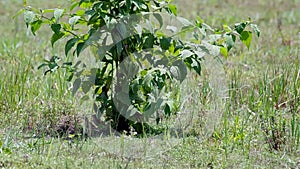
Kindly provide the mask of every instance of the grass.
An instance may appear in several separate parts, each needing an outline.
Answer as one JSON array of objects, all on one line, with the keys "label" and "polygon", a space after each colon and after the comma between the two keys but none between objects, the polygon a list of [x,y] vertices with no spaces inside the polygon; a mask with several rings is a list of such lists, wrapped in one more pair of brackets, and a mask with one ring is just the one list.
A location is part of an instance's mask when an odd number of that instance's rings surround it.
[{"label": "grass", "polygon": [[[231,52],[229,58],[224,63],[229,89],[225,108],[219,123],[211,136],[205,139],[201,139],[203,121],[202,116],[194,116],[191,126],[186,131],[189,136],[182,139],[178,145],[176,141],[162,139],[158,143],[145,140],[125,137],[101,137],[84,140],[67,140],[50,137],[44,134],[54,128],[60,119],[66,116],[76,116],[83,113],[84,109],[79,106],[69,90],[70,85],[64,81],[66,74],[62,71],[44,76],[42,70],[37,70],[37,66],[52,55],[63,53],[61,49],[53,50],[47,40],[50,36],[47,29],[43,29],[35,38],[29,34],[26,29],[21,16],[14,20],[10,19],[18,9],[22,8],[22,2],[15,0],[10,1],[4,0],[0,8],[0,23],[6,23],[0,26],[0,161],[0,167],[5,168],[300,168],[300,58],[300,24],[299,0],[284,1],[278,0],[271,1],[257,0],[246,2],[238,0],[216,1],[185,1],[177,0],[179,15],[188,18],[193,18],[197,15],[201,16],[207,23],[216,27],[220,27],[224,24],[231,24],[251,17],[259,26],[262,31],[261,38],[255,39],[249,51],[240,44]],[[186,109],[191,110],[197,115],[207,112],[210,101],[210,90],[204,78],[192,81],[189,85],[202,86],[201,90],[194,91],[191,102],[192,107]],[[64,1],[50,1],[44,2],[33,0],[27,3],[43,8],[48,8],[67,5]],[[126,153],[141,154],[128,159]]]}]

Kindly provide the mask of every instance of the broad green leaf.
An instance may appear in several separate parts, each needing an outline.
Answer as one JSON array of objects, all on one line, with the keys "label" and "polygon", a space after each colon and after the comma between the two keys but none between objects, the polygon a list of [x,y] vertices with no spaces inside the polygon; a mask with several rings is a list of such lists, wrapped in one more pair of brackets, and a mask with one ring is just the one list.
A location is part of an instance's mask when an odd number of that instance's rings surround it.
[{"label": "broad green leaf", "polygon": [[82,79],[78,78],[74,81],[72,91],[72,95],[74,96],[80,87],[81,85],[81,80]]},{"label": "broad green leaf", "polygon": [[185,58],[189,57],[194,54],[194,53],[189,50],[186,49],[182,51],[181,54],[182,59],[187,59]]},{"label": "broad green leaf", "polygon": [[67,56],[69,51],[71,50],[71,49],[76,43],[79,39],[80,38],[72,38],[68,40],[65,46],[65,55]]},{"label": "broad green leaf", "polygon": [[43,23],[42,20],[37,20],[35,21],[30,24],[31,26],[31,30],[34,36],[35,34],[36,36],[35,32],[40,28],[42,23]]},{"label": "broad green leaf", "polygon": [[200,60],[205,56],[206,52],[205,52],[201,50],[196,50],[192,52],[196,53],[195,54],[195,57]]},{"label": "broad green leaf", "polygon": [[236,31],[240,34],[243,32],[247,25],[245,22],[240,22],[242,23],[238,23],[234,25],[235,29],[235,31]]},{"label": "broad green leaf", "polygon": [[79,55],[83,49],[85,43],[83,42],[81,42],[77,44],[76,51],[78,57]]},{"label": "broad green leaf", "polygon": [[[165,100],[164,102],[164,99],[160,98],[159,97],[154,106],[154,111],[156,111],[160,109],[164,104]],[[154,113],[154,112],[153,111],[153,113]]]},{"label": "broad green leaf", "polygon": [[116,45],[117,53],[118,57],[121,56],[121,52],[123,51],[123,47],[122,42],[118,42]]},{"label": "broad green leaf", "polygon": [[72,26],[74,26],[80,18],[80,16],[74,16],[69,19],[69,24]]},{"label": "broad green leaf", "polygon": [[56,34],[59,34],[60,33],[61,25],[59,24],[52,24],[51,27],[52,31]]},{"label": "broad green leaf", "polygon": [[168,26],[167,24],[166,29],[171,31],[172,33],[176,33],[177,31],[177,27],[169,25]]},{"label": "broad green leaf", "polygon": [[138,34],[139,35],[141,36],[143,31],[143,27],[142,29],[141,25],[137,24],[138,25],[134,25],[136,26],[134,27]]},{"label": "broad green leaf", "polygon": [[158,13],[155,13],[153,14],[154,16],[158,21],[160,25],[160,29],[163,25],[163,20],[162,16]]},{"label": "broad green leaf", "polygon": [[261,32],[257,25],[255,24],[250,24],[250,26],[253,30],[257,37],[260,37],[260,32]]},{"label": "broad green leaf", "polygon": [[153,48],[155,38],[154,37],[152,34],[149,34],[149,35],[146,39],[144,43],[143,48],[148,49]]},{"label": "broad green leaf", "polygon": [[76,6],[78,6],[80,2],[74,1],[70,6],[69,10],[70,9],[71,12]]},{"label": "broad green leaf", "polygon": [[83,81],[81,85],[82,90],[85,94],[89,92],[92,86],[92,83],[89,81]]},{"label": "broad green leaf", "polygon": [[201,72],[201,66],[199,61],[195,59],[192,59],[193,61],[191,65],[191,66],[200,76]]},{"label": "broad green leaf", "polygon": [[252,32],[250,31],[243,31],[240,35],[240,39],[247,47],[249,49],[252,39]]},{"label": "broad green leaf", "polygon": [[85,10],[77,10],[76,13],[76,15],[81,16],[83,16],[85,14]]},{"label": "broad green leaf", "polygon": [[88,15],[92,15],[91,16],[88,21],[88,25],[92,25],[97,23],[98,21],[99,23],[99,19],[103,20],[100,18],[99,17],[98,13],[97,13],[93,10],[91,10],[85,13]]},{"label": "broad green leaf", "polygon": [[223,47],[220,48],[220,52],[226,59],[228,56],[228,52],[227,48]]},{"label": "broad green leaf", "polygon": [[56,41],[62,38],[65,34],[61,32],[57,33],[59,34],[54,33],[51,38],[51,41],[52,47]]},{"label": "broad green leaf", "polygon": [[180,20],[180,22],[184,27],[188,26],[192,26],[194,24],[192,23],[188,20],[182,17],[178,17],[176,18],[179,22]]},{"label": "broad green leaf", "polygon": [[64,9],[55,9],[54,12],[54,17],[56,21],[57,24],[59,20],[60,19],[64,12]]},{"label": "broad green leaf", "polygon": [[43,12],[41,13],[54,13],[55,9],[45,9],[41,11]]},{"label": "broad green leaf", "polygon": [[24,20],[27,26],[28,26],[28,24],[32,23],[34,21],[35,17],[35,13],[31,11],[26,10],[24,13]]},{"label": "broad green leaf", "polygon": [[160,47],[164,50],[168,50],[171,44],[171,38],[161,38],[160,41]]},{"label": "broad green leaf", "polygon": [[82,8],[90,8],[93,4],[94,1],[91,1],[91,2],[88,0],[81,0],[78,5]]},{"label": "broad green leaf", "polygon": [[184,62],[187,66],[188,68],[193,69],[200,75],[201,73],[201,66],[199,61],[194,59],[195,58],[189,57],[185,59]]},{"label": "broad green leaf", "polygon": [[119,92],[117,93],[116,94],[116,99],[118,99],[121,103],[125,104],[129,104],[128,103],[130,99],[128,93],[124,92]]},{"label": "broad green leaf", "polygon": [[173,13],[176,17],[177,13],[177,7],[173,4],[168,4],[168,7],[171,13]]},{"label": "broad green leaf", "polygon": [[[212,50],[214,49],[209,49],[210,45],[201,45],[198,47],[202,50],[201,51],[207,54],[211,54],[214,52]],[[202,54],[201,56],[203,57],[205,55]]]},{"label": "broad green leaf", "polygon": [[223,25],[223,29],[228,33],[232,31],[232,29],[227,25]]},{"label": "broad green leaf", "polygon": [[122,22],[121,22],[117,24],[116,27],[116,28],[118,32],[121,36],[121,40],[122,39],[126,38],[127,33],[127,29],[125,24]]},{"label": "broad green leaf", "polygon": [[[125,116],[127,119],[128,119],[134,116],[139,113],[140,115],[140,113],[135,110],[136,109],[130,108],[127,110],[123,110],[126,111]],[[128,104],[127,102],[126,104]]]},{"label": "broad green leaf", "polygon": [[21,14],[25,12],[25,9],[23,8],[17,12],[12,18],[14,19]]},{"label": "broad green leaf", "polygon": [[230,34],[225,34],[224,36],[225,40],[225,44],[227,48],[227,52],[228,51],[234,46],[236,38],[234,35]]},{"label": "broad green leaf", "polygon": [[166,57],[164,57],[160,59],[155,61],[154,64],[154,66],[164,65],[168,65],[169,61]]},{"label": "broad green leaf", "polygon": [[180,65],[175,65],[170,67],[170,72],[173,77],[181,82],[185,79],[187,73],[186,66],[182,64]]}]

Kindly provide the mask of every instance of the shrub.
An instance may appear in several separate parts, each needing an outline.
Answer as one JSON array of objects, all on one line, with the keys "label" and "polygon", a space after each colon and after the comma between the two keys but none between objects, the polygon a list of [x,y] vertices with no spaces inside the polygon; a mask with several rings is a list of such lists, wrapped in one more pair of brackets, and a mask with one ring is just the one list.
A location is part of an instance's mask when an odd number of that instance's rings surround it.
[{"label": "shrub", "polygon": [[199,18],[192,22],[177,16],[176,6],[169,0],[80,0],[73,0],[68,9],[48,9],[40,10],[30,7],[26,7],[26,1],[24,1],[24,8],[18,13],[23,13],[26,24],[35,36],[41,25],[48,25],[51,29],[53,34],[50,40],[52,47],[59,39],[67,39],[65,46],[65,54],[68,58],[70,52],[78,57],[88,48],[94,52],[94,68],[89,67],[85,62],[85,58],[77,62],[73,61],[59,64],[58,60],[64,56],[54,56],[39,67],[49,67],[45,73],[52,72],[59,68],[65,68],[70,75],[68,80],[73,82],[73,94],[79,89],[85,94],[92,90],[95,101],[94,107],[98,117],[104,116],[106,121],[110,121],[113,128],[119,131],[129,131],[132,126],[138,134],[155,134],[162,131],[154,127],[164,119],[176,114],[180,108],[180,92],[177,86],[185,79],[188,69],[200,74],[201,70],[201,62],[205,54],[217,56],[222,55],[226,57],[238,38],[249,48],[253,33],[259,36],[260,32],[255,24],[250,21],[244,21],[233,26],[224,25],[222,29],[213,29]]}]

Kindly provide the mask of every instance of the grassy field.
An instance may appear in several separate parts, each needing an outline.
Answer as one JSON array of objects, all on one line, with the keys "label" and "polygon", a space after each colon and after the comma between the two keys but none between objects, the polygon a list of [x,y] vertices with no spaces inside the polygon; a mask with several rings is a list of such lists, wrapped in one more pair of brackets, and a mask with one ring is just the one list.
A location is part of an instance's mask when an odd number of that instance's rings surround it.
[{"label": "grassy field", "polygon": [[[78,105],[76,99],[71,95],[70,85],[65,81],[66,75],[63,70],[44,76],[43,71],[36,68],[46,59],[55,54],[63,54],[63,50],[58,46],[53,50],[49,41],[50,34],[48,29],[42,29],[37,36],[32,36],[26,29],[22,16],[12,20],[12,16],[23,6],[21,0],[1,0],[0,5],[0,128],[0,168],[296,168],[300,168],[300,21],[300,0],[281,1],[254,0],[247,2],[236,0],[219,1],[215,0],[175,0],[179,11],[179,15],[191,19],[200,16],[205,22],[214,27],[221,27],[223,23],[229,25],[250,18],[260,27],[262,34],[259,39],[255,38],[249,50],[240,43],[232,50],[228,59],[224,60],[224,67],[227,74],[229,94],[220,124],[215,129],[213,135],[205,139],[199,139],[201,134],[201,117],[195,118],[189,132],[189,137],[183,137],[178,145],[176,141],[164,143],[148,142],[141,139],[122,137],[100,137],[83,140],[65,140],[47,136],[58,124],[64,117],[76,117],[85,110]],[[67,5],[68,1],[50,1],[26,0],[29,5],[42,8],[50,8]],[[194,102],[205,102],[204,93],[198,92],[194,98]],[[199,112],[206,111],[204,107],[194,107],[193,110]],[[159,151],[158,145],[171,146]],[[142,149],[134,148],[135,145],[141,145]]]}]

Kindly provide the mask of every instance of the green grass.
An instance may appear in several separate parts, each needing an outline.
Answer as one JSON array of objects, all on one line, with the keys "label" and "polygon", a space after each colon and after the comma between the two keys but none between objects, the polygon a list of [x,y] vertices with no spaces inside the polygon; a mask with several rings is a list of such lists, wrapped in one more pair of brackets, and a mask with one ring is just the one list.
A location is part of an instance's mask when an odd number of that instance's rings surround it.
[{"label": "green grass", "polygon": [[[254,0],[250,2],[246,2],[239,0],[213,1],[176,0],[179,10],[179,15],[188,18],[195,18],[198,14],[207,23],[216,27],[220,27],[224,24],[232,24],[251,17],[261,29],[262,35],[259,39],[255,39],[249,51],[240,43],[231,52],[229,58],[224,61],[224,67],[227,75],[229,90],[223,115],[213,134],[205,140],[201,139],[203,121],[202,116],[194,116],[191,126],[186,131],[189,137],[185,137],[181,143],[169,148],[164,147],[163,152],[159,153],[159,145],[168,145],[164,143],[147,143],[142,140],[124,137],[102,137],[83,140],[64,140],[41,135],[35,138],[31,137],[53,129],[62,117],[69,115],[74,116],[84,113],[71,94],[70,85],[65,81],[66,73],[62,71],[44,76],[42,70],[37,70],[38,65],[54,54],[64,54],[60,48],[52,49],[49,41],[49,30],[43,28],[35,38],[26,29],[21,16],[14,20],[10,18],[22,7],[21,1],[5,1],[0,2],[0,33],[0,163],[0,167],[7,168],[210,168],[300,168],[300,47],[300,10],[300,0],[287,1],[275,0],[271,2],[264,0]],[[194,91],[190,104],[194,106],[185,109],[192,110],[195,115],[205,114],[210,105],[210,91],[205,77],[190,81],[190,87],[203,86],[198,91]],[[27,0],[30,5],[43,8],[49,8],[67,5],[65,1],[47,1]],[[136,150],[140,157],[127,158],[126,154]]]}]

